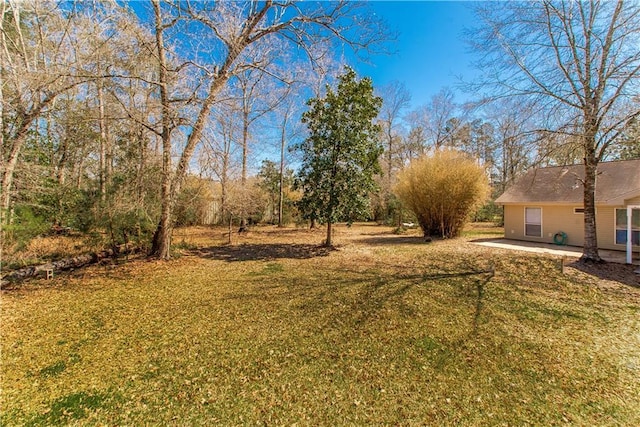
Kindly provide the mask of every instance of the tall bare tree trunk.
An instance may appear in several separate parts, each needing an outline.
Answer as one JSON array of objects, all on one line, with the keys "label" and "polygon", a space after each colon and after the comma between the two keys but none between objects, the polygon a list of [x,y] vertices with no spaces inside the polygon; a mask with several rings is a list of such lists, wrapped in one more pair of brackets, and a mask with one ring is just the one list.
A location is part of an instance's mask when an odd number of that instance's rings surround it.
[{"label": "tall bare tree trunk", "polygon": [[152,0],[155,16],[155,26],[156,44],[158,59],[159,82],[162,114],[162,130],[161,134],[162,146],[162,174],[161,197],[161,216],[152,241],[151,254],[157,256],[162,259],[168,259],[170,256],[170,249],[172,230],[172,207],[173,201],[171,195],[172,170],[171,153],[170,105],[168,91],[168,81],[166,63],[166,57],[164,43],[162,18],[160,8],[159,0]]},{"label": "tall bare tree trunk", "polygon": [[9,223],[10,216],[9,212],[11,203],[11,198],[10,193],[12,188],[15,169],[16,167],[20,151],[26,140],[26,128],[24,133],[17,136],[14,140],[7,159],[3,161],[3,169],[1,190],[2,194],[2,204],[0,209],[4,215],[4,223]]},{"label": "tall bare tree trunk", "polygon": [[[0,231],[0,238],[4,236],[4,224],[9,223],[10,191],[12,186],[13,176],[19,151],[24,141],[20,142],[14,140],[10,150],[5,143],[11,141],[5,141],[4,108],[4,94],[3,89],[5,84],[4,75],[4,67],[10,67],[10,58],[3,55],[0,62],[2,69],[0,73],[0,162],[2,173],[2,181],[0,187]],[[2,53],[6,52],[7,42],[5,36],[4,24],[5,22],[4,18],[7,11],[8,2],[2,2],[1,10],[2,12],[2,19],[0,19],[0,36],[2,40]],[[15,10],[13,14],[16,21],[20,18],[19,10]],[[15,28],[20,29],[19,23]],[[17,5],[10,6],[15,9]],[[0,239],[0,245],[4,242]]]},{"label": "tall bare tree trunk", "polygon": [[138,152],[139,158],[138,163],[138,167],[136,173],[137,174],[136,179],[137,191],[136,193],[139,199],[142,200],[144,196],[143,183],[147,160],[147,146],[146,142],[144,138],[144,132],[142,127],[139,127],[137,134]]},{"label": "tall bare tree trunk", "polygon": [[161,204],[161,217],[155,233],[150,254],[163,259],[170,259],[170,242],[173,229],[173,209],[183,181],[188,169],[188,164],[201,137],[215,98],[224,86],[229,77],[229,69],[239,54],[239,51],[235,51],[230,54],[220,71],[221,78],[215,78],[210,85],[208,94],[199,111],[175,170],[172,169],[171,154],[171,102],[168,91],[168,80],[163,32],[164,28],[160,8],[159,0],[152,0],[155,14],[156,26],[156,42],[158,54],[159,77],[162,112],[162,130],[161,137],[163,146]]},{"label": "tall bare tree trunk", "polygon": [[[247,188],[247,168],[248,150],[249,128],[250,123],[249,120],[249,114],[248,107],[244,106],[243,109],[243,117],[242,140],[242,159],[241,184],[243,193],[246,194]],[[245,203],[242,203],[242,206],[240,214],[240,230],[244,229],[246,226],[246,210]],[[248,102],[244,98],[243,103]]]},{"label": "tall bare tree trunk", "polygon": [[224,222],[228,208],[228,173],[229,153],[226,148],[228,147],[225,145],[225,151],[223,155],[223,159],[222,170],[220,178],[221,190],[221,221]]},{"label": "tall bare tree trunk", "polygon": [[[4,135],[4,97],[3,90],[4,84],[3,73],[0,71],[0,170],[4,171],[5,165],[4,159],[5,155],[4,150],[5,146]],[[4,173],[3,176],[2,186],[0,185],[0,239],[0,272],[2,269],[3,253],[2,249],[4,245],[4,235],[5,213],[6,215],[5,206],[4,181]],[[2,23],[0,23],[0,30],[3,30]],[[4,5],[2,11],[4,17]]]},{"label": "tall bare tree trunk", "polygon": [[[581,262],[591,262],[598,263],[603,262],[599,255],[596,228],[596,219],[595,196],[597,177],[597,161],[594,149],[586,149],[584,161],[585,173],[584,184],[584,241],[583,254],[581,258]],[[588,147],[594,147],[595,144],[587,142]]]},{"label": "tall bare tree trunk", "polygon": [[387,190],[390,192],[391,191],[393,179],[392,180],[393,172],[393,141],[392,126],[392,122],[390,119],[387,124],[387,128],[388,150],[388,167],[387,174],[388,186]]},{"label": "tall bare tree trunk", "polygon": [[108,139],[108,131],[105,113],[104,88],[104,81],[100,78],[97,83],[97,88],[99,108],[98,110],[99,116],[100,140],[100,151],[99,155],[100,169],[100,194],[102,203],[106,201],[106,189],[108,178],[108,152],[110,151]]},{"label": "tall bare tree trunk", "polygon": [[280,161],[279,172],[279,189],[278,212],[278,227],[283,227],[283,211],[284,189],[284,171],[285,153],[286,133],[286,129],[287,117],[285,114],[284,122],[282,126],[281,133]]}]

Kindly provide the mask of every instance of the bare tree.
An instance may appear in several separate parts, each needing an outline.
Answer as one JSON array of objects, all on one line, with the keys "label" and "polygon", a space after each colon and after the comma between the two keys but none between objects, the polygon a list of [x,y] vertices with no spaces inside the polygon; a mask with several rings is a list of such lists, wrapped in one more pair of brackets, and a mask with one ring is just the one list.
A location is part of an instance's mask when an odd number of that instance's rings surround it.
[{"label": "bare tree", "polygon": [[304,129],[300,120],[296,120],[302,115],[301,99],[297,96],[301,91],[301,85],[290,85],[283,89],[286,91],[284,100],[275,111],[276,119],[276,124],[279,135],[279,148],[280,160],[279,164],[278,203],[278,227],[283,227],[284,223],[283,219],[284,215],[285,187],[285,175],[287,159],[287,149],[290,143],[303,134]]},{"label": "bare tree", "polygon": [[[2,79],[2,153],[3,165],[2,192],[3,214],[8,206],[15,207],[14,214],[25,219],[26,211],[45,226],[64,224],[86,231],[93,227],[110,228],[104,218],[123,218],[139,206],[147,188],[143,190],[143,170],[147,160],[148,135],[128,113],[135,111],[139,114],[155,103],[142,79],[134,79],[132,70],[147,63],[149,37],[138,37],[141,27],[136,17],[124,7],[114,2],[78,2],[56,3],[36,0],[29,2],[3,2],[0,6],[2,14],[0,37],[0,75]],[[97,199],[93,196],[95,188],[101,197]],[[137,177],[136,186],[129,185]],[[28,218],[20,223],[27,225]]]},{"label": "bare tree", "polygon": [[533,162],[536,154],[531,152],[530,148],[536,135],[530,132],[531,124],[531,113],[528,108],[508,99],[489,105],[484,111],[488,121],[494,125],[494,136],[497,144],[495,156],[495,169],[497,176],[493,178],[494,189],[502,193],[506,188],[518,176]]},{"label": "bare tree", "polygon": [[372,205],[375,219],[387,221],[394,217],[399,224],[401,220],[401,215],[398,209],[399,205],[392,191],[397,171],[403,167],[402,152],[404,146],[405,132],[402,112],[409,107],[411,96],[404,84],[398,81],[394,81],[375,90],[376,94],[383,99],[383,103],[377,119],[380,129],[379,139],[385,150],[380,159],[383,175],[374,177],[380,188],[377,194],[372,195]]},{"label": "bare tree", "polygon": [[622,136],[620,145],[617,149],[616,156],[622,159],[636,159],[640,158],[640,124],[637,119],[636,119],[626,127]]},{"label": "bare tree", "polygon": [[9,210],[16,166],[30,130],[60,95],[90,80],[82,67],[94,53],[87,45],[88,34],[81,31],[89,27],[80,24],[89,22],[88,17],[60,10],[55,3],[37,1],[25,3],[18,1],[3,1],[0,5],[0,90],[2,150],[2,180],[1,189],[2,197],[0,209],[3,215]]},{"label": "bare tree", "polygon": [[458,106],[455,102],[453,90],[447,88],[442,88],[439,92],[432,96],[429,103],[419,108],[415,114],[422,119],[422,125],[428,142],[434,150],[438,150],[444,146],[451,143],[451,137],[458,129],[462,122],[457,118]]},{"label": "bare tree", "polygon": [[[240,110],[242,129],[241,139],[242,155],[241,184],[245,186],[248,176],[249,145],[254,139],[252,129],[256,123],[266,115],[274,110],[284,99],[288,95],[287,91],[281,91],[277,84],[277,80],[271,77],[276,74],[286,76],[286,71],[276,64],[265,64],[260,68],[250,68],[237,75],[233,82],[232,87],[233,92],[237,92]],[[246,227],[246,218],[241,213],[241,228]],[[284,85],[288,87],[289,83],[288,79],[283,81]]]},{"label": "bare tree", "polygon": [[576,138],[580,141],[584,167],[584,221],[585,239],[581,262],[601,262],[597,242],[595,212],[595,192],[598,163],[610,152],[612,146],[627,124],[640,115],[640,106],[633,102],[638,93],[640,81],[640,7],[637,2],[587,0],[578,2],[567,1],[516,2],[481,4],[477,11],[483,26],[470,34],[470,42],[475,50],[483,54],[477,65],[484,72],[478,84],[491,89],[490,98],[522,97],[529,102],[535,102],[542,113],[543,129]]},{"label": "bare tree", "polygon": [[405,146],[402,151],[402,161],[405,166],[411,160],[426,154],[428,149],[427,142],[427,137],[425,128],[424,111],[423,107],[408,112],[404,117],[404,120],[409,127],[409,131],[405,141]]},{"label": "bare tree", "polygon": [[[251,68],[261,68],[266,60],[264,52],[273,53],[267,46],[272,42],[285,40],[284,47],[293,45],[311,54],[311,45],[338,40],[349,43],[353,48],[365,48],[386,36],[375,27],[373,21],[368,20],[369,25],[361,25],[361,20],[353,19],[355,10],[360,4],[349,2],[315,3],[275,2],[270,0],[263,2],[190,2],[163,7],[158,0],[152,0],[155,20],[154,28],[158,63],[158,82],[162,107],[163,174],[161,217],[153,241],[151,254],[163,258],[168,258],[172,231],[172,209],[196,147],[200,141],[211,110],[218,96],[232,78]],[[179,127],[170,121],[176,106],[168,75],[190,68],[194,69],[200,78],[190,97],[185,101],[190,107],[190,121],[183,145],[179,152],[177,166],[172,168],[171,154],[177,149],[174,139],[174,131]],[[207,43],[207,53],[198,57],[196,47],[186,51],[193,53],[183,61],[178,61],[178,55],[174,53],[172,59],[181,64],[176,67],[172,66],[168,58],[169,44],[166,36],[178,28],[183,17],[189,17],[189,30],[199,29],[202,33],[190,39],[197,43]],[[348,38],[354,28],[360,28],[356,39]],[[246,55],[249,48],[252,55]]]},{"label": "bare tree", "polygon": [[401,136],[400,121],[403,110],[409,106],[411,99],[411,95],[403,83],[395,81],[383,87],[377,93],[383,100],[383,104],[379,116],[379,122],[381,126],[384,139],[386,146],[386,171],[389,189],[393,183],[395,155],[399,148],[394,145]]},{"label": "bare tree", "polygon": [[241,139],[241,129],[240,122],[234,114],[238,112],[237,100],[227,99],[217,103],[209,125],[203,134],[203,144],[199,156],[201,172],[220,183],[220,221],[224,221],[229,213],[228,204],[230,189],[230,183],[239,173],[234,167],[233,159],[235,154],[234,147],[238,146]]}]

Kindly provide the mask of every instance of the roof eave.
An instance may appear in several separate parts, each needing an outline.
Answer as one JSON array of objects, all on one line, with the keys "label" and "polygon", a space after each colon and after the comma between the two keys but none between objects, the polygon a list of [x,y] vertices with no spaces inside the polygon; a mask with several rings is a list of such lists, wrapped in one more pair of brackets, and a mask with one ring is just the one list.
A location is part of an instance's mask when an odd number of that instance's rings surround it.
[{"label": "roof eave", "polygon": [[601,202],[604,204],[615,206],[626,205],[628,200],[633,199],[640,196],[640,189],[636,189],[631,191],[630,191],[617,196],[617,197],[607,200]]},{"label": "roof eave", "polygon": [[538,201],[524,200],[518,201],[498,202],[497,199],[494,203],[501,206],[512,205],[519,205],[542,206],[552,206],[550,205],[559,206],[575,206],[582,205],[584,201]]}]

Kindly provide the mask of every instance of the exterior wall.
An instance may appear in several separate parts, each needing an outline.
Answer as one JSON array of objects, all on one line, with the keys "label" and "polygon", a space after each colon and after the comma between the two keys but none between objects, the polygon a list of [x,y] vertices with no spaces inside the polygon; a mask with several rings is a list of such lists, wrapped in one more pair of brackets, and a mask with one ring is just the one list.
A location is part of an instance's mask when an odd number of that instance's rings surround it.
[{"label": "exterior wall", "polygon": [[[583,214],[575,214],[574,209],[582,206],[576,206],[538,205],[533,204],[529,205],[505,205],[504,218],[505,238],[517,240],[523,240],[537,242],[554,243],[554,235],[559,232],[563,232],[567,234],[567,245],[576,246],[582,246],[584,242],[583,238],[584,220]],[[537,237],[525,236],[525,207],[542,208],[542,237]]]},{"label": "exterior wall", "polygon": [[629,205],[640,205],[640,196],[634,198],[626,200],[625,202]]},{"label": "exterior wall", "polygon": [[598,247],[602,249],[621,250],[626,250],[626,245],[615,245],[615,207],[610,207],[598,207],[596,213]]},{"label": "exterior wall", "polygon": [[[554,235],[561,231],[567,234],[567,245],[581,247],[584,243],[584,214],[574,214],[574,208],[581,206],[533,205],[504,205],[504,222],[505,238],[509,239],[548,243],[554,243]],[[608,206],[598,206],[596,212],[598,247],[604,249],[626,251],[626,245],[615,245],[615,208],[625,208],[625,206],[612,207]],[[525,236],[525,207],[538,207],[542,209],[542,237]],[[640,204],[640,200],[633,199],[630,204]],[[636,245],[634,252],[638,251]]]},{"label": "exterior wall", "polygon": [[504,205],[504,237],[508,239],[520,240],[524,240],[524,208],[520,205]]},{"label": "exterior wall", "polygon": [[[626,251],[626,244],[615,244],[615,209],[626,209],[628,206],[620,205],[621,206],[607,207],[602,209],[602,216],[597,215],[598,247],[604,249]],[[628,204],[636,206],[640,204],[640,197],[628,200]],[[633,252],[640,252],[640,248],[635,244],[632,248]]]},{"label": "exterior wall", "polygon": [[[633,198],[625,201],[627,205],[640,206],[640,196]],[[626,250],[626,245],[612,245],[617,249],[622,250]],[[639,253],[640,253],[640,247],[636,246],[633,246],[633,251]],[[614,231],[611,232],[614,233]],[[612,237],[615,238],[615,236]],[[611,241],[614,242],[614,240]],[[614,228],[613,226],[612,229]]]}]

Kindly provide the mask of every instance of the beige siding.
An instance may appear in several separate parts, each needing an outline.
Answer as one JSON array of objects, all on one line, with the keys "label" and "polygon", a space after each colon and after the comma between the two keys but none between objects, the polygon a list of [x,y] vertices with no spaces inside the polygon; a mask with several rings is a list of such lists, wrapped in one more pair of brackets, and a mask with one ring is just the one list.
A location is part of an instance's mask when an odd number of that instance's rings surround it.
[{"label": "beige siding", "polygon": [[634,198],[624,201],[629,205],[640,205],[640,196]]},{"label": "beige siding", "polygon": [[543,231],[546,241],[553,243],[554,235],[559,232],[564,232],[567,236],[566,244],[573,246],[583,246],[584,242],[584,214],[580,213],[578,214],[574,213],[574,208],[581,208],[581,206],[545,206],[543,209]]},{"label": "beige siding", "polygon": [[[574,246],[582,246],[584,242],[584,214],[573,214],[573,209],[579,206],[565,206],[505,205],[504,210],[504,236],[508,239],[538,242],[553,243],[553,236],[561,231],[567,234],[567,245]],[[596,224],[598,232],[598,248],[607,249],[625,251],[626,245],[615,245],[615,208],[624,208],[624,206],[598,206],[596,210]],[[542,237],[532,237],[524,235],[524,207],[537,207],[542,208]]]},{"label": "beige siding", "polygon": [[624,245],[615,245],[615,207],[598,207],[596,212],[597,230],[598,247],[602,249],[614,249],[623,250],[625,249]]},{"label": "beige siding", "polygon": [[517,240],[526,240],[524,234],[524,206],[518,205],[504,205],[504,222],[505,238]]},{"label": "beige siding", "polygon": [[[505,238],[517,240],[522,240],[536,242],[554,243],[554,235],[561,231],[567,234],[567,245],[576,246],[584,246],[584,214],[575,214],[573,209],[580,206],[534,205],[504,205],[505,218],[504,222]],[[615,245],[615,209],[624,207],[597,206],[596,213],[598,246],[602,249],[617,250],[625,251],[626,245]],[[525,207],[538,207],[542,209],[542,237],[532,237],[524,235],[524,218]]]},{"label": "beige siding", "polygon": [[[554,243],[554,235],[559,232],[563,232],[567,234],[567,244],[574,246],[583,246],[583,214],[574,214],[574,208],[580,206],[557,206],[523,205],[505,205],[505,237],[510,239],[519,240],[524,240],[538,242]],[[525,227],[524,223],[525,207],[537,207],[542,209],[542,237],[537,237],[525,236]]]}]

